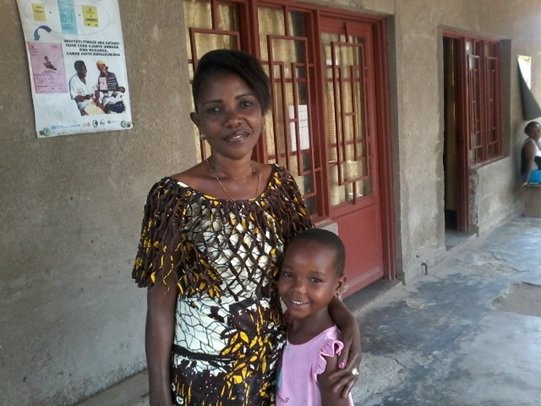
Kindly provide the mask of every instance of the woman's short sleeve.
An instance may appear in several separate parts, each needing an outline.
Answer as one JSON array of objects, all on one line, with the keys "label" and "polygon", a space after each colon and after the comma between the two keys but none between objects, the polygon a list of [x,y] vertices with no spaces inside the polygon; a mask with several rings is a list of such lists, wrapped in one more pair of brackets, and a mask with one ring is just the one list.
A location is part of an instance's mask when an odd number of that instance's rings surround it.
[{"label": "woman's short sleeve", "polygon": [[281,219],[285,233],[285,238],[286,242],[295,235],[300,232],[314,227],[313,223],[311,220],[310,213],[304,201],[297,185],[292,175],[283,167],[279,167],[281,181],[282,183],[283,195],[280,203],[283,207],[281,210]]},{"label": "woman's short sleeve", "polygon": [[168,277],[172,275],[176,283],[178,276],[178,270],[181,262],[180,253],[180,231],[186,206],[178,187],[171,179],[165,178],[153,186],[148,194],[145,206],[140,238],[136,257],[132,273],[132,277],[140,287],[152,286],[159,277],[165,282]]}]

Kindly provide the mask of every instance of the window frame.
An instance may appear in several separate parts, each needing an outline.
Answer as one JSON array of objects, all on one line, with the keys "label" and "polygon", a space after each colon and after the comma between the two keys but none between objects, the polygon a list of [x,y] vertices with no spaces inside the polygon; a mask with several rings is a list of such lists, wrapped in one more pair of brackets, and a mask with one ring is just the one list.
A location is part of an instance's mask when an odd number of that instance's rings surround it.
[{"label": "window frame", "polygon": [[[470,34],[459,33],[451,31],[443,31],[443,38],[458,40],[460,54],[458,58],[459,64],[459,78],[457,97],[459,102],[458,111],[463,131],[462,136],[467,147],[467,164],[469,169],[475,169],[499,160],[507,156],[503,136],[502,94],[503,90],[502,71],[502,59],[504,40]],[[479,62],[479,73],[476,79],[469,71],[469,65],[475,57]],[[475,140],[473,134],[476,128],[475,116],[478,112],[478,127],[480,143],[474,145]],[[476,107],[475,104],[473,87],[476,80],[479,86],[477,94],[480,98]],[[472,52],[468,52],[467,42],[474,44]],[[495,135],[491,138],[488,131],[491,125]],[[488,148],[492,146],[496,152],[491,153]],[[492,63],[492,70],[487,68]],[[491,52],[487,52],[487,48],[491,48]]]}]

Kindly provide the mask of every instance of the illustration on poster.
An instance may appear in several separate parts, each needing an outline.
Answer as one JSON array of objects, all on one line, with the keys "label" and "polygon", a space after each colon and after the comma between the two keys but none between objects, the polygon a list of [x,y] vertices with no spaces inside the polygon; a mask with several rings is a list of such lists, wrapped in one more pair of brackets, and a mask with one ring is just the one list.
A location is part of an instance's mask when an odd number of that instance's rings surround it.
[{"label": "illustration on poster", "polygon": [[112,113],[121,113],[125,111],[125,106],[123,102],[123,96],[125,92],[125,87],[119,85],[115,74],[109,71],[108,67],[104,61],[100,60],[95,63],[99,72],[96,94],[96,98],[99,104],[107,114]]},{"label": "illustration on poster", "polygon": [[75,101],[81,116],[101,114],[123,113],[126,109],[123,99],[126,90],[124,86],[119,85],[116,75],[110,71],[106,63],[102,60],[96,61],[96,67],[98,71],[97,79],[93,81],[87,78],[88,72],[85,62],[81,60],[77,60],[74,64],[74,68],[76,72],[69,80],[69,89],[71,99]]},{"label": "illustration on poster", "polygon": [[69,80],[69,88],[70,96],[75,102],[79,111],[81,116],[100,114],[104,113],[103,109],[99,106],[99,103],[96,97],[96,88],[87,81],[87,69],[85,64],[81,59],[74,62],[74,68],[76,72]]}]

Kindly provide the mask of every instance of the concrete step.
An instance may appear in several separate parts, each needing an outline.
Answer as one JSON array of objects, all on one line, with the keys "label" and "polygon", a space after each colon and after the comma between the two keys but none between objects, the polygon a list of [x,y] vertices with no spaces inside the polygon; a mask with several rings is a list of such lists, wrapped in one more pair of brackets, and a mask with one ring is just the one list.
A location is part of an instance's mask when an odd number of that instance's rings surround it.
[{"label": "concrete step", "polygon": [[528,184],[524,189],[523,194],[525,206],[524,216],[526,217],[541,218],[541,184]]},{"label": "concrete step", "polygon": [[147,370],[131,377],[108,389],[95,395],[92,397],[78,404],[78,406],[149,406],[148,395],[148,381]]}]

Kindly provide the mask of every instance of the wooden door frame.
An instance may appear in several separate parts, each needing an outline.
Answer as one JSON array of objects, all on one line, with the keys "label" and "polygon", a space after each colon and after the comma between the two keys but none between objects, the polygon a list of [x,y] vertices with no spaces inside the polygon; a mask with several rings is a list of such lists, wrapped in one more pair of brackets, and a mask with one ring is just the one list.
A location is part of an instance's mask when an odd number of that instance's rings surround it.
[{"label": "wooden door frame", "polygon": [[471,226],[469,200],[470,202],[469,177],[470,166],[468,157],[469,151],[469,142],[468,105],[467,80],[465,76],[467,60],[465,49],[465,40],[463,35],[450,32],[443,32],[442,39],[446,39],[453,40],[456,46],[456,52],[453,58],[453,69],[456,74],[456,101],[457,105],[456,112],[457,169],[456,177],[457,191],[458,196],[457,203],[457,217],[456,221],[457,231],[468,233]]},{"label": "wooden door frame", "polygon": [[[498,90],[501,85],[500,77],[501,65],[501,40],[448,30],[444,30],[441,38],[452,40],[456,45],[457,50],[453,64],[457,74],[457,121],[458,165],[457,182],[459,198],[459,210],[457,214],[457,231],[469,233],[475,231],[475,225],[471,218],[470,206],[471,194],[469,179],[470,171],[488,163],[501,159],[504,155],[504,150],[502,137],[501,94]],[[474,118],[473,107],[472,87],[470,82],[469,56],[479,56],[479,65],[478,82],[480,87],[477,105],[480,110],[478,120],[479,124],[477,127],[472,123]],[[497,63],[493,70],[495,83],[488,80],[489,75],[487,65],[489,58],[496,59]],[[487,139],[488,135],[489,117],[496,117],[491,123],[496,132],[496,139],[491,142]],[[474,45],[481,42],[481,52],[466,53],[468,41]],[[488,89],[492,90],[493,97],[491,105],[487,96]],[[471,136],[476,129],[478,129],[478,138]],[[495,48],[487,50],[487,46]],[[471,144],[476,141],[476,145]]]},{"label": "wooden door frame", "polygon": [[[378,169],[378,175],[381,221],[383,266],[385,279],[392,280],[396,279],[396,252],[394,204],[392,165],[392,153],[389,100],[389,73],[387,56],[389,51],[386,35],[387,30],[385,18],[362,15],[356,13],[340,10],[330,10],[326,8],[319,8],[318,16],[327,17],[362,23],[369,23],[372,27],[372,39],[375,59],[374,64],[375,122],[374,132],[378,137],[377,149]],[[320,89],[324,89],[325,80],[322,69],[318,69]],[[318,116],[319,124],[324,129],[324,110],[322,106]],[[319,62],[323,64],[320,46],[316,50]],[[320,32],[320,18],[316,18],[316,30]],[[330,208],[326,207],[328,214]]]}]

